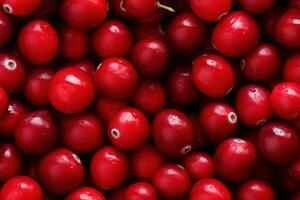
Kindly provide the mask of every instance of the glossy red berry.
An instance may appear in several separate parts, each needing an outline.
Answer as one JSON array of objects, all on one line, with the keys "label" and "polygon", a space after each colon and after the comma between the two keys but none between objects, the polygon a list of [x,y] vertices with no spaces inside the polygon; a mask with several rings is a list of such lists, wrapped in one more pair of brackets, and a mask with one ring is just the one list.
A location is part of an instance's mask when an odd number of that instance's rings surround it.
[{"label": "glossy red berry", "polygon": [[0,117],[6,114],[8,109],[9,102],[9,98],[7,93],[0,85]]},{"label": "glossy red berry", "polygon": [[156,191],[154,187],[150,184],[146,182],[138,182],[129,186],[126,191],[125,194],[124,200],[158,200],[158,196]]},{"label": "glossy red berry", "polygon": [[39,8],[43,1],[41,0],[21,0],[23,1],[15,0],[1,0],[1,4],[4,11],[7,13],[16,17],[25,17],[30,15]]},{"label": "glossy red berry", "polygon": [[41,186],[33,179],[27,176],[15,176],[6,182],[2,187],[0,193],[0,199],[3,200],[13,200],[11,199],[20,200],[28,200],[26,199],[35,200],[44,200],[44,195]]},{"label": "glossy red berry", "polygon": [[261,155],[269,162],[275,164],[286,164],[296,159],[299,149],[299,137],[296,131],[291,127],[283,123],[277,122],[269,122],[259,129],[259,134],[258,145]]},{"label": "glossy red berry", "polygon": [[177,198],[184,197],[185,193],[186,195],[190,189],[191,185],[191,181],[189,175],[185,169],[182,166],[174,164],[168,164],[160,167],[156,172],[152,180],[153,184],[159,193],[161,195],[166,198],[173,198],[171,199]]},{"label": "glossy red berry", "polygon": [[51,24],[46,21],[42,20],[35,20],[26,24],[21,30],[19,34],[17,39],[18,47],[22,55],[31,63],[37,65],[41,65],[46,64],[53,60],[58,52],[59,48],[59,39],[58,35],[56,31]]},{"label": "glossy red berry", "polygon": [[69,25],[75,28],[84,29],[90,29],[95,28],[105,21],[108,11],[108,4],[107,0],[63,0],[61,4],[60,10],[60,14],[64,21]]},{"label": "glossy red berry", "polygon": [[5,12],[1,10],[0,13],[0,23],[1,21],[0,28],[0,47],[2,47],[7,44],[7,42],[11,39],[14,29],[13,21],[10,18]]},{"label": "glossy red berry", "polygon": [[90,166],[90,170],[91,176],[96,186],[97,186],[102,189],[109,190],[117,187],[122,184],[126,177],[127,177],[129,170],[129,164],[126,155],[121,152],[115,148],[111,146],[107,146],[100,148],[98,152],[95,153],[92,159]]},{"label": "glossy red berry", "polygon": [[83,71],[79,69],[71,67],[67,67],[62,69],[55,74],[50,84],[49,89],[49,99],[53,107],[59,111],[63,113],[68,114],[80,112],[84,110],[94,100],[96,93],[95,87],[93,81],[89,75]]},{"label": "glossy red berry", "polygon": [[255,167],[257,158],[255,146],[251,143],[245,140],[237,138],[231,138],[233,139],[228,139],[224,141],[217,147],[214,158],[215,164],[215,169],[218,176],[222,179],[226,181],[237,182],[242,181],[250,177]]},{"label": "glossy red berry", "polygon": [[232,67],[225,59],[220,56],[212,54],[205,54],[196,58],[193,63],[192,74],[192,78],[193,82],[200,91],[204,94],[210,97],[223,97],[227,95],[232,89],[234,85],[235,79],[235,75],[234,71]]},{"label": "glossy red berry", "polygon": [[125,57],[129,54],[133,44],[133,39],[130,31],[127,26],[123,23],[119,21],[115,20],[108,20],[97,29],[95,31],[93,35],[92,42],[93,47],[98,56],[102,58],[117,57]]},{"label": "glossy red berry", "polygon": [[238,0],[238,2],[243,9],[244,10],[252,14],[262,14],[269,10],[273,5],[275,2],[275,0],[264,0],[262,1],[258,0]]},{"label": "glossy red berry", "polygon": [[300,75],[300,54],[296,54],[294,55],[289,57],[286,61],[284,65],[283,72],[283,76],[285,81],[295,82],[296,83],[300,84],[300,79],[299,81]]},{"label": "glossy red berry", "polygon": [[138,85],[139,78],[136,70],[126,59],[112,57],[104,60],[98,67],[95,76],[95,80],[98,87],[101,93],[110,98],[121,99],[125,99],[131,97],[134,93]]},{"label": "glossy red berry", "polygon": [[252,179],[245,182],[241,185],[237,192],[237,200],[254,200],[252,199],[259,200],[276,200],[277,198],[275,193],[272,187],[267,183],[263,181],[259,180]]},{"label": "glossy red berry", "polygon": [[289,167],[289,171],[292,178],[298,182],[300,182],[300,155],[298,155],[298,157]]},{"label": "glossy red berry", "polygon": [[103,194],[101,192],[94,188],[90,187],[80,187],[68,195],[65,199],[66,200],[87,200],[85,199],[92,200],[105,200],[105,198]]},{"label": "glossy red berry", "polygon": [[240,11],[235,11],[224,17],[219,23],[218,23],[214,29],[212,37],[212,43],[216,50],[223,55],[229,57],[240,57],[244,56],[252,50],[257,44],[260,36],[259,29],[257,23],[254,18],[244,12]]},{"label": "glossy red berry", "polygon": [[40,160],[38,169],[38,173],[39,179],[44,188],[50,193],[59,195],[68,193],[76,187],[82,180],[84,176],[84,169],[79,157],[69,150],[60,148],[53,151],[47,154]]}]

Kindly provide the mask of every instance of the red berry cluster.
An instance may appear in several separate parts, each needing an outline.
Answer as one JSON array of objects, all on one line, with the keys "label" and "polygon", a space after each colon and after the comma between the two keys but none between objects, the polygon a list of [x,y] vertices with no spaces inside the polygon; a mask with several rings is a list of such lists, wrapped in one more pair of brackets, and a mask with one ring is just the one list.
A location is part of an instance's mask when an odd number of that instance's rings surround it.
[{"label": "red berry cluster", "polygon": [[230,200],[268,200],[285,199],[300,200],[300,0],[294,0],[159,0],[0,0],[0,200]]}]

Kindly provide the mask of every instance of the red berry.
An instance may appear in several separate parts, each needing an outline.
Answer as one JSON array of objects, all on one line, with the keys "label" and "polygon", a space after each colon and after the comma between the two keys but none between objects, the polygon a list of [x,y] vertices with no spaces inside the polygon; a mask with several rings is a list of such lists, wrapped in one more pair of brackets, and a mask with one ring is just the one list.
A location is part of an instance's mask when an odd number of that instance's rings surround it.
[{"label": "red berry", "polygon": [[273,5],[275,2],[275,0],[238,0],[238,2],[243,9],[248,12],[252,14],[262,14],[269,10]]},{"label": "red berry", "polygon": [[1,0],[1,4],[5,12],[12,15],[16,17],[25,17],[30,15],[39,8],[43,1],[41,0],[21,0],[23,1],[17,0]]},{"label": "red berry", "polygon": [[109,10],[113,15],[113,16],[125,19],[131,18],[130,17],[127,12],[125,8],[124,7],[124,1],[122,0],[109,0]]},{"label": "red berry", "polygon": [[237,192],[237,200],[254,200],[252,199],[259,200],[277,200],[276,195],[273,189],[269,184],[259,180],[252,179],[245,182],[241,185]]},{"label": "red berry", "polygon": [[165,41],[165,34],[163,30],[162,31],[162,26],[159,24],[147,25],[149,24],[138,24],[133,28],[133,32],[136,40],[139,41],[148,38],[152,38],[150,37],[156,38],[162,41]]},{"label": "red berry", "polygon": [[0,86],[0,117],[5,115],[7,112],[9,104],[9,100],[7,92]]},{"label": "red berry", "polygon": [[292,178],[297,181],[300,182],[300,155],[298,155],[298,157],[289,167],[289,171]]},{"label": "red berry", "polygon": [[78,68],[87,73],[92,77],[94,77],[96,69],[95,71],[95,67],[96,68],[94,64],[95,63],[93,63],[89,60],[87,59],[83,59],[85,60],[81,60],[73,63],[70,65],[76,68]]},{"label": "red berry", "polygon": [[66,200],[99,200],[105,200],[105,198],[101,192],[91,187],[80,187],[68,195],[65,199]]},{"label": "red berry", "polygon": [[14,29],[13,21],[10,18],[5,12],[1,10],[0,13],[0,43],[0,47],[2,47],[7,44],[7,42],[11,39]]},{"label": "red berry", "polygon": [[296,54],[294,55],[289,57],[286,61],[284,65],[283,72],[283,76],[285,81],[295,82],[296,83],[300,84],[300,79],[299,81],[300,75],[300,54]]},{"label": "red berry", "polygon": [[154,187],[150,184],[146,182],[138,182],[129,186],[126,191],[125,194],[124,200],[158,200],[157,192],[156,191]]}]

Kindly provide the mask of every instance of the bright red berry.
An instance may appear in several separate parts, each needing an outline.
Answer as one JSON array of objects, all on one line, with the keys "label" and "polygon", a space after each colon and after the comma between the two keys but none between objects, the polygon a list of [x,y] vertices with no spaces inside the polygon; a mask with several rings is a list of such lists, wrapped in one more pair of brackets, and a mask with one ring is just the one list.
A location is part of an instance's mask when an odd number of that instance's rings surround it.
[{"label": "bright red berry", "polygon": [[42,4],[43,0],[21,0],[23,1],[17,0],[1,0],[1,4],[5,12],[16,17],[25,17],[30,15],[39,8],[40,5]]},{"label": "bright red berry", "polygon": [[156,191],[154,187],[150,184],[146,182],[138,182],[129,186],[126,191],[125,194],[124,200],[158,200],[158,196]]},{"label": "bright red berry", "polygon": [[10,18],[5,12],[1,10],[0,13],[0,43],[0,47],[2,47],[7,44],[7,42],[11,39],[14,29],[13,21]]},{"label": "bright red berry", "polygon": [[259,180],[252,179],[245,182],[241,185],[237,192],[237,200],[254,200],[252,199],[259,200],[277,200],[276,195],[272,187],[267,183],[263,181]]},{"label": "bright red berry", "polygon": [[283,76],[285,81],[295,82],[296,83],[300,84],[300,79],[299,81],[300,75],[300,54],[296,54],[294,55],[289,57],[286,61],[284,65],[283,72]]},{"label": "bright red berry", "polygon": [[238,0],[238,2],[243,9],[248,12],[252,14],[262,14],[269,10],[273,5],[275,2],[275,0],[242,0]]},{"label": "bright red berry", "polygon": [[99,191],[91,187],[80,187],[68,195],[65,199],[66,200],[99,200],[105,200],[105,198],[103,194]]}]

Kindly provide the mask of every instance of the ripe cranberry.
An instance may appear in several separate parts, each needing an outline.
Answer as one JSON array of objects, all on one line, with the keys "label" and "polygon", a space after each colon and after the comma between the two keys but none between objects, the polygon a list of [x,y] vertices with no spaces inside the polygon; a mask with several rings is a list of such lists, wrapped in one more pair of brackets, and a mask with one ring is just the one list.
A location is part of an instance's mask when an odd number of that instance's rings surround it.
[{"label": "ripe cranberry", "polygon": [[122,0],[109,0],[109,11],[114,15],[112,16],[118,17],[124,19],[129,19],[130,17],[125,8],[124,7],[124,1]]},{"label": "ripe cranberry", "polygon": [[274,112],[277,116],[283,119],[288,120],[292,120],[297,118],[300,114],[300,85],[296,83],[292,82],[281,82],[283,83],[278,83],[273,89],[271,93],[271,105]]},{"label": "ripe cranberry", "polygon": [[107,13],[108,13],[108,4],[107,0],[63,0],[61,4],[60,10],[61,16],[66,23],[71,26],[75,28],[84,29],[90,29],[95,28],[99,25],[105,21]]},{"label": "ripe cranberry", "polygon": [[77,113],[82,111],[94,100],[96,93],[93,81],[89,75],[83,71],[79,69],[72,67],[68,67],[62,69],[55,74],[50,84],[49,89],[49,99],[52,105],[59,111],[66,114]]},{"label": "ripe cranberry", "polygon": [[226,140],[219,145],[216,150],[214,158],[215,163],[215,167],[217,175],[224,180],[234,182],[238,182],[249,178],[255,168],[257,156],[256,153],[256,149],[254,145],[248,141],[236,138],[232,138]]},{"label": "ripe cranberry", "polygon": [[252,14],[262,14],[269,10],[273,5],[275,2],[275,0],[264,0],[262,1],[258,0],[238,0],[238,2],[243,9],[244,10]]},{"label": "ripe cranberry", "polygon": [[115,188],[123,183],[123,182],[127,176],[129,171],[129,166],[128,161],[126,155],[121,152],[115,148],[111,146],[106,146],[101,148],[94,154],[90,166],[90,170],[91,176],[94,182],[99,188],[107,190],[114,188]]},{"label": "ripe cranberry", "polygon": [[101,192],[91,187],[80,187],[68,195],[65,199],[66,200],[87,200],[85,199],[92,200],[105,200],[105,198]]},{"label": "ripe cranberry", "polygon": [[198,48],[203,42],[206,36],[207,29],[206,24],[197,18],[194,14],[187,12],[188,13],[183,13],[176,16],[175,16],[169,24],[166,31],[166,37],[168,41],[170,46],[175,50],[179,52],[190,52]]},{"label": "ripe cranberry", "polygon": [[160,75],[166,70],[168,58],[168,49],[165,43],[158,39],[154,38],[147,38],[140,41],[134,46],[133,51],[131,57],[132,57],[132,61],[135,66],[141,73],[143,75],[147,77],[156,77]]},{"label": "ripe cranberry", "polygon": [[139,86],[134,95],[132,98],[134,105],[141,109],[143,112],[150,113],[156,113],[160,111],[165,105],[166,101],[166,94],[165,90],[162,85],[158,82],[149,80],[144,80],[139,83]]},{"label": "ripe cranberry", "polygon": [[266,43],[261,43],[246,56],[241,62],[241,68],[244,76],[247,80],[259,82],[263,82],[268,81],[275,77],[279,70],[281,61],[279,52],[276,46]]},{"label": "ripe cranberry", "polygon": [[146,182],[138,182],[129,186],[126,191],[125,194],[124,200],[158,200],[157,192],[156,191],[154,187],[150,184]]},{"label": "ripe cranberry", "polygon": [[[140,24],[144,24],[149,25],[162,23],[160,22],[162,21],[165,14],[165,10],[161,9],[157,9],[155,12],[150,15],[143,17],[134,18],[135,21]],[[164,8],[171,9],[173,8],[167,6]]]},{"label": "ripe cranberry", "polygon": [[191,193],[190,200],[232,200],[231,194],[230,193],[227,187],[221,182],[216,179],[210,178],[203,178],[194,184],[191,190]]},{"label": "ripe cranberry", "polygon": [[224,17],[216,26],[213,32],[212,39],[213,47],[223,55],[229,57],[240,57],[244,56],[256,46],[258,42],[259,36],[259,28],[254,18],[244,12],[240,11],[235,11]]},{"label": "ripe cranberry", "polygon": [[21,62],[18,58],[11,54],[0,53],[0,85],[5,89],[8,94],[16,93],[17,92],[23,87],[23,83],[25,82],[26,74],[25,68]]},{"label": "ripe cranberry", "polygon": [[138,41],[151,37],[159,39],[162,41],[165,41],[165,34],[163,30],[162,31],[162,26],[159,24],[147,25],[149,24],[138,24],[133,28],[134,38]]},{"label": "ripe cranberry", "polygon": [[31,15],[26,19],[30,18],[29,19],[31,20],[32,19],[51,19],[55,17],[58,13],[59,1],[57,0],[43,0],[41,4],[37,10]]},{"label": "ripe cranberry", "polygon": [[94,64],[95,63],[93,63],[89,60],[88,59],[84,59],[84,60],[77,61],[70,64],[71,67],[79,68],[80,69],[88,74],[92,77],[94,77],[95,73],[95,68],[96,68]]},{"label": "ripe cranberry", "polygon": [[126,101],[118,100],[107,98],[100,98],[97,103],[97,112],[106,123],[111,120],[112,117],[119,111],[123,108],[127,107],[128,105]]},{"label": "ripe cranberry", "polygon": [[64,146],[69,149],[76,153],[80,154],[89,153],[93,152],[99,149],[99,148],[104,142],[104,135],[105,135],[103,122],[99,119],[96,115],[88,113],[83,113],[71,116],[64,120],[62,124],[61,139]]},{"label": "ripe cranberry", "polygon": [[194,62],[193,61],[192,78],[193,82],[200,91],[206,95],[210,97],[223,97],[227,95],[232,89],[234,85],[235,78],[235,74],[233,69],[231,65],[223,58],[217,55],[211,54],[205,54],[196,58]]},{"label": "ripe cranberry", "polygon": [[49,104],[49,98],[48,96],[49,86],[54,74],[53,70],[44,68],[45,69],[36,69],[32,71],[31,71],[26,80],[24,91],[25,95],[27,99],[32,105],[37,106],[45,106]]},{"label": "ripe cranberry", "polygon": [[2,187],[0,193],[0,199],[3,200],[13,200],[11,199],[20,200],[28,200],[26,199],[35,200],[42,200],[44,199],[44,195],[42,190],[39,184],[33,179],[27,176],[15,176],[6,182]]},{"label": "ripe cranberry", "polygon": [[89,52],[89,37],[87,32],[83,30],[73,28],[65,26],[61,26],[59,34],[60,38],[60,53],[63,57],[71,59],[79,59],[86,56]]},{"label": "ripe cranberry", "polygon": [[139,78],[137,72],[133,66],[125,59],[112,57],[104,60],[98,67],[96,71],[95,78],[96,83],[101,93],[108,97],[112,98],[121,99],[125,99],[131,97],[135,91],[137,87]]},{"label": "ripe cranberry", "polygon": [[300,9],[291,8],[287,10],[286,10],[278,19],[275,26],[275,37],[278,42],[284,46],[288,48],[299,48],[300,46],[300,41],[298,40],[298,36],[300,33],[300,25],[298,22],[300,19]]},{"label": "ripe cranberry", "polygon": [[174,164],[168,164],[160,167],[156,172],[153,177],[152,181],[158,192],[164,197],[173,199],[182,197],[188,193],[190,189],[191,185],[191,181],[189,176],[187,172],[182,166]]},{"label": "ripe cranberry", "polygon": [[240,120],[244,125],[251,126],[258,126],[263,124],[267,121],[272,117],[272,111],[270,99],[270,93],[264,88],[258,85],[247,85],[241,88],[240,88],[236,96],[236,109]]},{"label": "ripe cranberry", "polygon": [[37,65],[41,65],[49,63],[50,61],[54,59],[59,49],[59,38],[57,33],[53,27],[47,21],[41,20],[35,20],[28,23],[22,28],[18,36],[17,43],[18,41],[18,47],[21,53],[27,60],[33,64]]},{"label": "ripe cranberry", "polygon": [[300,75],[300,54],[296,54],[294,55],[289,57],[286,61],[284,65],[283,72],[284,79],[285,81],[289,81],[294,82],[300,84],[300,79],[299,81]]},{"label": "ripe cranberry", "polygon": [[215,22],[221,19],[224,15],[228,14],[231,8],[232,4],[232,0],[200,0],[202,1],[196,0],[190,0],[190,6],[193,12],[200,18],[206,21],[213,22]]},{"label": "ripe cranberry", "polygon": [[171,109],[167,109],[159,112],[155,117],[152,124],[152,134],[155,145],[159,151],[168,156],[173,157],[178,157],[183,155],[191,151],[194,138],[195,138],[191,122],[187,116],[183,113],[177,110]]},{"label": "ripe cranberry", "polygon": [[231,137],[232,136],[236,133],[238,126],[238,119],[234,109],[228,105],[223,103],[216,102],[214,103],[210,103],[204,106],[200,112],[199,116],[199,120],[206,136],[210,141],[215,142],[219,142]]},{"label": "ripe cranberry", "polygon": [[8,109],[9,101],[8,95],[6,91],[0,86],[0,117],[6,114]]},{"label": "ripe cranberry", "polygon": [[135,178],[139,180],[147,181],[151,180],[155,173],[158,168],[163,164],[164,160],[164,159],[155,148],[149,145],[146,145],[135,151],[131,154],[130,160],[131,170]]},{"label": "ripe cranberry", "polygon": [[264,181],[252,179],[245,182],[241,185],[237,192],[237,200],[254,200],[252,199],[259,200],[274,200],[276,199],[276,195],[273,189],[269,184],[264,182]]},{"label": "ripe cranberry", "polygon": [[289,171],[292,178],[297,181],[300,182],[300,155],[299,153],[297,160],[294,161],[289,167]]},{"label": "ripe cranberry", "polygon": [[15,176],[20,174],[22,172],[23,162],[21,155],[17,148],[12,144],[1,144],[0,147],[0,183],[4,183],[5,182],[9,179]]},{"label": "ripe cranberry", "polygon": [[289,126],[283,123],[277,122],[269,122],[260,128],[259,132],[259,136],[258,143],[259,150],[264,159],[271,163],[280,165],[283,164],[287,164],[296,159],[299,151],[299,137],[296,131]]},{"label": "ripe cranberry", "polygon": [[39,7],[42,3],[42,0],[24,0],[20,1],[16,0],[1,0],[1,4],[5,12],[16,17],[25,17],[30,15],[39,8]]},{"label": "ripe cranberry", "polygon": [[42,184],[46,190],[53,194],[57,194],[58,195],[67,193],[74,189],[82,180],[84,176],[84,169],[79,157],[72,152],[66,149],[57,149],[51,152],[46,155],[41,159],[39,164],[38,171],[39,179]]},{"label": "ripe cranberry", "polygon": [[0,47],[2,47],[7,44],[7,42],[11,39],[13,32],[14,27],[12,19],[10,19],[10,18],[5,12],[1,10],[0,13],[0,37]]},{"label": "ripe cranberry", "polygon": [[117,57],[126,57],[130,52],[133,43],[133,39],[130,31],[125,24],[119,21],[115,20],[108,20],[97,29],[96,30],[93,35],[92,42],[93,47],[98,56],[102,58]]}]

